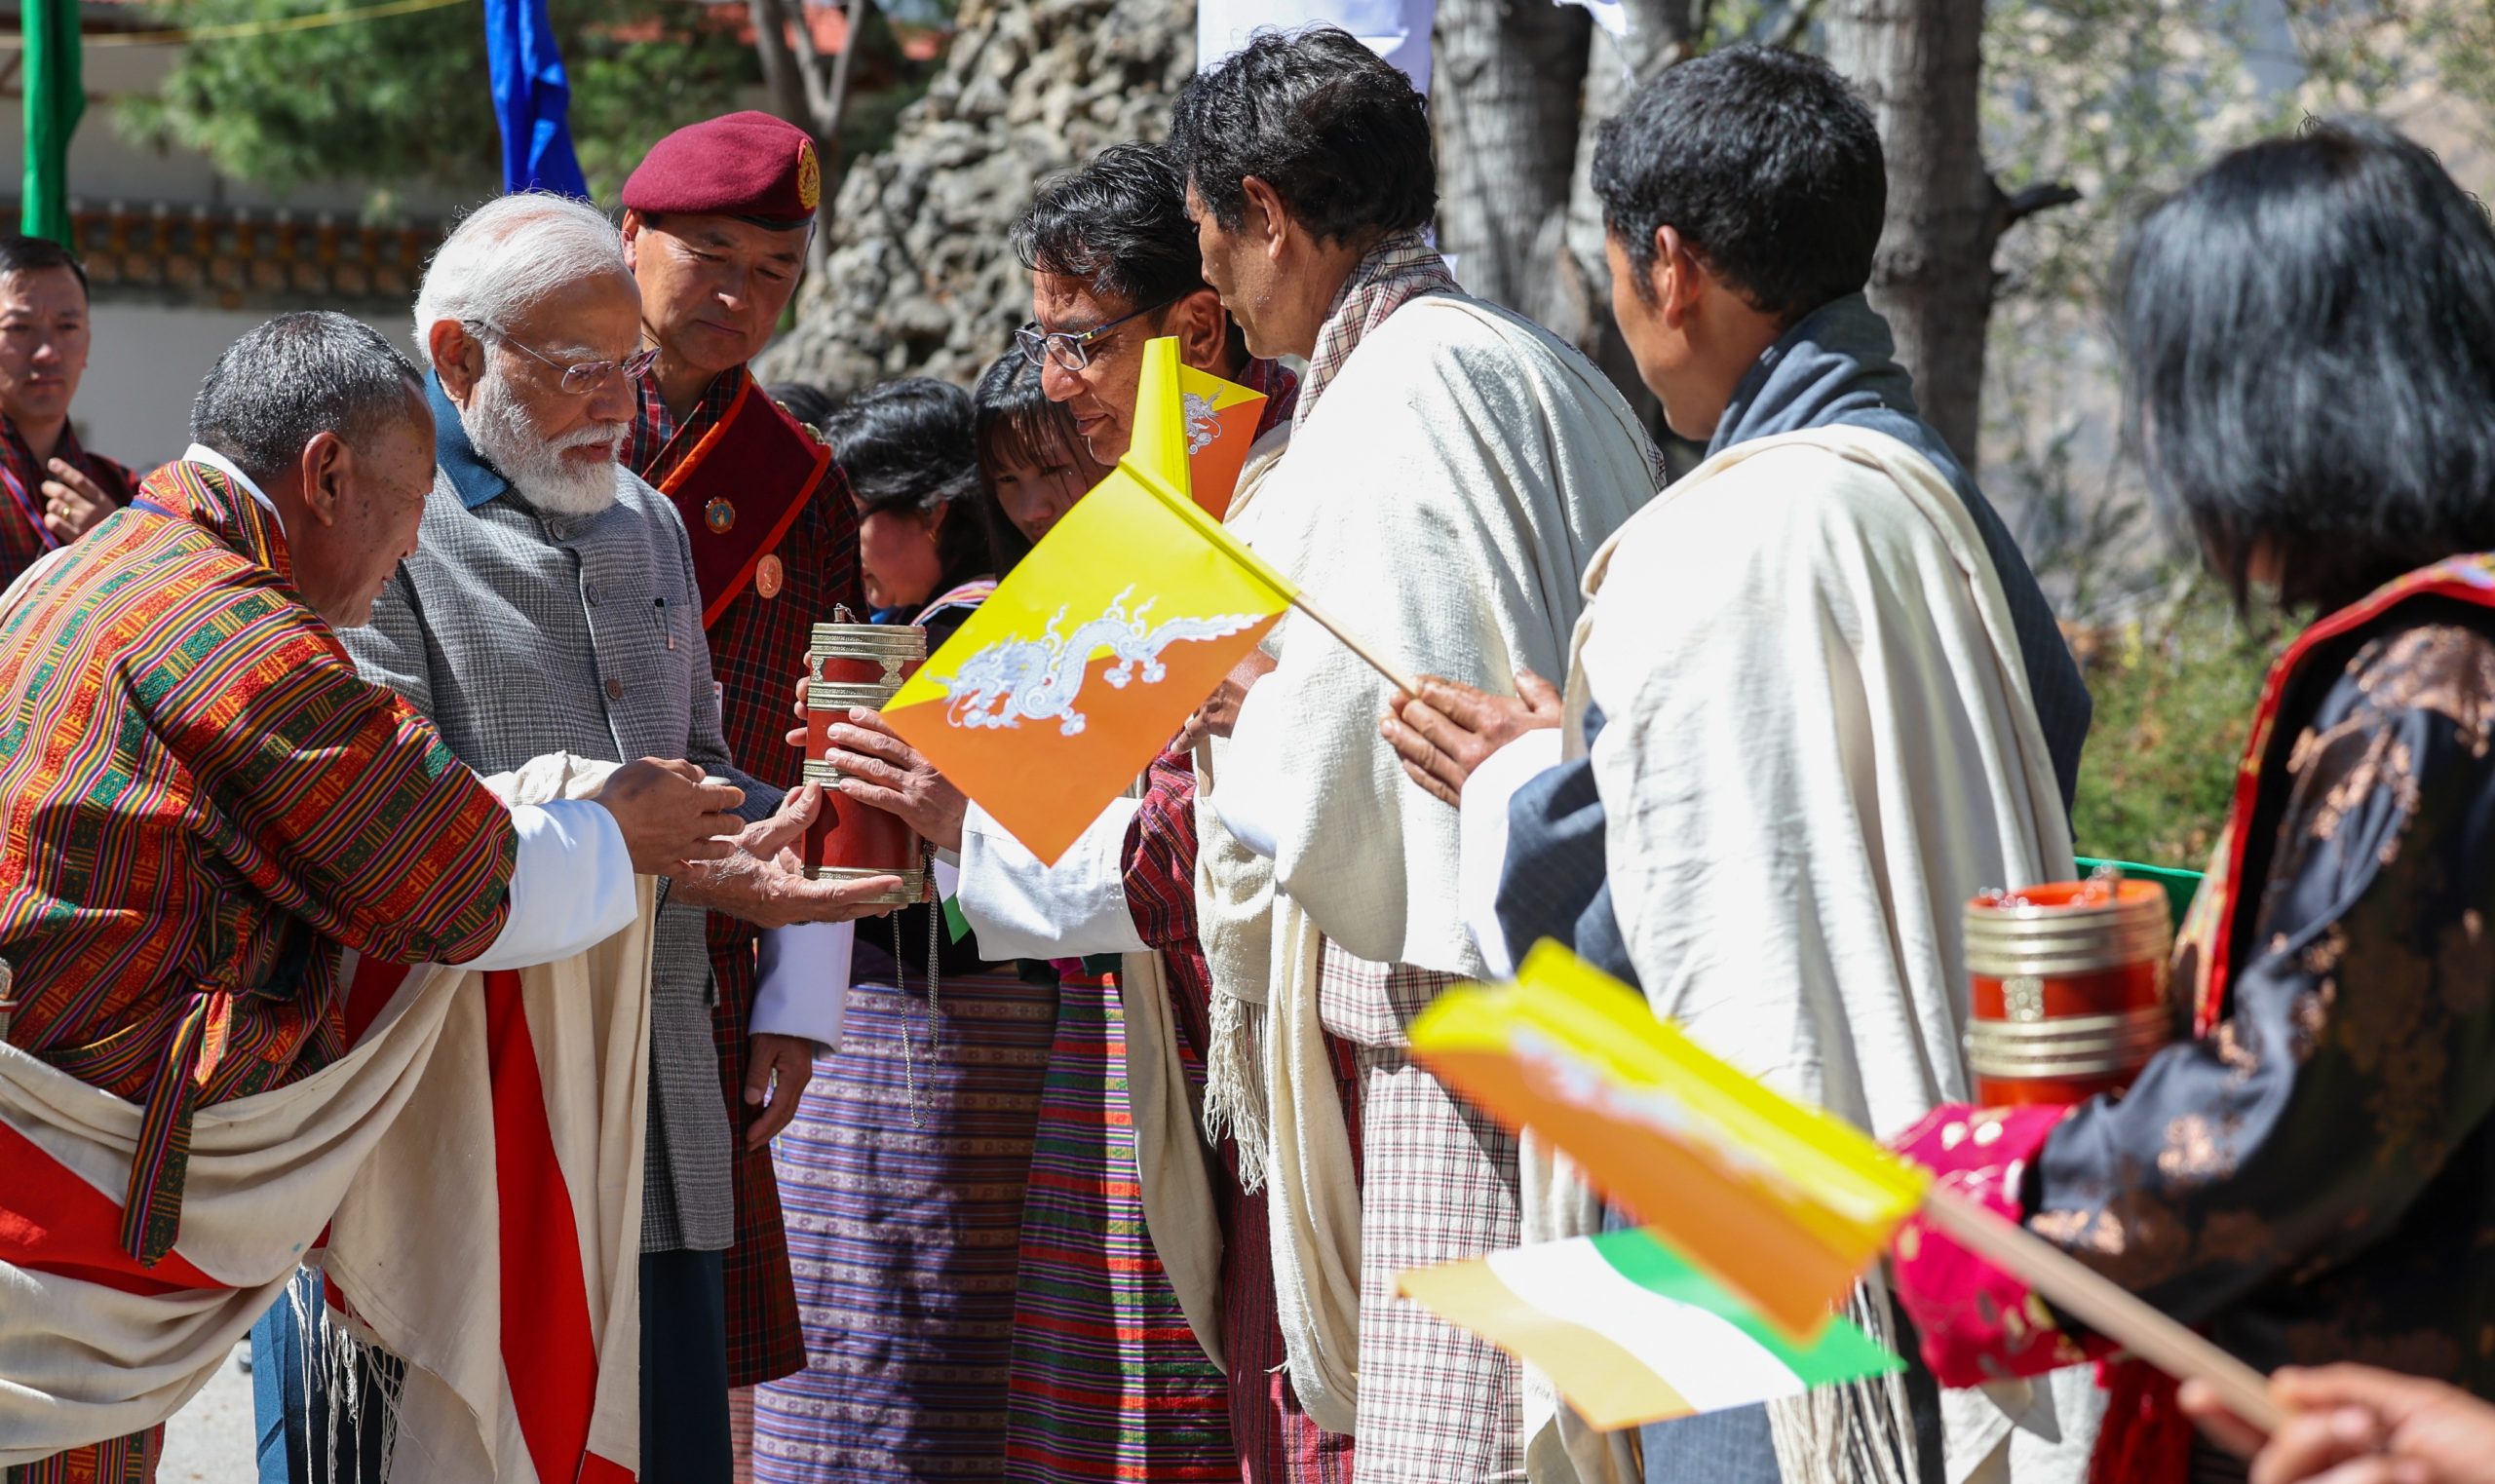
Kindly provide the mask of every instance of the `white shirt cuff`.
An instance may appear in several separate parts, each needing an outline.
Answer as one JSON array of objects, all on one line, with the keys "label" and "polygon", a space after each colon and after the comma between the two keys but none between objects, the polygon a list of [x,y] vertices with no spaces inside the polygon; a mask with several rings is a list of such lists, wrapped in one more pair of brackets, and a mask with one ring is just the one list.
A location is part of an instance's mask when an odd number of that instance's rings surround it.
[{"label": "white shirt cuff", "polygon": [[851,983],[855,922],[801,924],[763,932],[759,937],[757,989],[749,1020],[749,1033],[790,1036],[814,1042],[823,1052],[839,1049],[847,993]]},{"label": "white shirt cuff", "polygon": [[1555,727],[1529,731],[1493,752],[1467,780],[1461,793],[1458,905],[1462,921],[1481,952],[1490,974],[1505,978],[1515,971],[1515,960],[1496,914],[1497,894],[1507,856],[1511,800],[1529,780],[1560,763],[1563,733]]},{"label": "white shirt cuff", "polygon": [[1052,866],[1042,863],[974,803],[967,812],[963,829],[959,903],[976,935],[983,960],[1048,959],[1146,951],[1123,894],[1124,842],[1140,800],[1115,799]]},{"label": "white shirt cuff", "polygon": [[1222,752],[1220,776],[1209,798],[1224,827],[1242,846],[1258,856],[1272,860],[1279,855],[1278,807],[1285,793],[1285,780],[1278,776],[1272,760],[1281,750],[1267,751],[1264,719],[1272,707],[1258,704],[1265,688],[1250,686],[1241,703],[1228,745]]},{"label": "white shirt cuff", "polygon": [[605,808],[590,800],[559,800],[541,805],[516,805],[509,812],[519,842],[508,916],[502,932],[481,956],[458,967],[474,970],[513,970],[557,962],[584,951],[632,924],[638,912],[633,864],[619,826]]}]

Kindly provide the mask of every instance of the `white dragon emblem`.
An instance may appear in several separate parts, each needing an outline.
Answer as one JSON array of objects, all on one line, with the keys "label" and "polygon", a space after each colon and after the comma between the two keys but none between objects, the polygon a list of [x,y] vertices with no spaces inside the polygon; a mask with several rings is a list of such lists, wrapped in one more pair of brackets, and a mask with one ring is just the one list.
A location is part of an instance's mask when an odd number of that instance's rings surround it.
[{"label": "white dragon emblem", "polygon": [[1088,721],[1076,704],[1093,652],[1105,646],[1117,659],[1101,675],[1114,688],[1137,680],[1149,685],[1164,679],[1168,671],[1158,657],[1171,642],[1213,640],[1246,631],[1266,616],[1253,614],[1173,619],[1149,628],[1146,619],[1157,598],[1146,600],[1130,613],[1125,604],[1133,588],[1119,591],[1099,617],[1083,622],[1067,636],[1058,632],[1066,611],[1060,607],[1038,638],[1006,638],[985,646],[967,658],[952,675],[934,678],[948,697],[947,719],[951,725],[976,729],[1017,728],[1021,720],[1057,720],[1061,736],[1079,735]]},{"label": "white dragon emblem", "polygon": [[1220,438],[1222,431],[1214,404],[1209,399],[1198,393],[1184,393],[1182,397],[1182,408],[1188,440],[1188,454],[1192,457]]}]

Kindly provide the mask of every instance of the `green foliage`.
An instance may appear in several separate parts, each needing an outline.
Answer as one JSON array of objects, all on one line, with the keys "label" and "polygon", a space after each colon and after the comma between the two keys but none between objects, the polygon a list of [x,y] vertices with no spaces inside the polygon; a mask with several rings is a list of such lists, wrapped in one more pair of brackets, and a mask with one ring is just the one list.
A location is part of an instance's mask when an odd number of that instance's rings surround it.
[{"label": "green foliage", "polygon": [[[118,122],[133,137],[202,151],[224,175],[281,189],[313,181],[425,182],[485,194],[499,187],[499,138],[491,107],[480,9],[471,4],[314,29],[197,43],[187,48],[156,96],[125,100]],[[572,129],[593,192],[609,200],[648,145],[675,127],[732,106],[738,91],[759,76],[753,54],[704,8],[666,0],[566,0],[554,11],[573,88]],[[166,23],[196,27],[321,13],[350,7],[294,0],[187,0],[159,14]],[[367,204],[377,214],[393,205],[387,184],[377,184]]]},{"label": "green foliage", "polygon": [[2081,645],[2096,708],[2074,805],[2075,839],[2082,854],[2198,870],[2206,864],[2231,805],[2238,765],[2272,648],[2246,630],[2219,586],[2198,576],[2182,579],[2174,595],[2144,616],[2088,630]]}]

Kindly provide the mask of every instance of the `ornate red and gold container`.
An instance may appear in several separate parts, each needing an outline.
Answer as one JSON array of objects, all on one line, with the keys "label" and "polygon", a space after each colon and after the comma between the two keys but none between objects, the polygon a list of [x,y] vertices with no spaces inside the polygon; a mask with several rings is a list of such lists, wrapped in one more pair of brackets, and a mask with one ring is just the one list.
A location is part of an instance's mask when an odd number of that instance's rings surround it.
[{"label": "ornate red and gold container", "polygon": [[2112,875],[2084,882],[2052,883],[2012,893],[1990,892],[1969,903],[1965,915],[1966,949],[1973,985],[1973,1016],[1965,1043],[1977,1102],[1989,1105],[2065,1104],[2126,1087],[2144,1063],[2174,1034],[2174,1011],[2168,993],[2172,922],[2167,894],[2158,886]]},{"label": "ornate red and gold container", "polygon": [[882,708],[926,656],[926,630],[913,626],[833,622],[814,625],[808,662],[806,707],[808,725],[804,779],[825,785],[822,808],[806,838],[805,856],[812,876],[819,880],[856,880],[891,874],[902,879],[902,890],[880,900],[895,905],[920,901],[924,891],[924,850],[918,835],[897,816],[848,799],[833,786],[843,776],[825,757],[829,726],[846,720],[851,707]]}]

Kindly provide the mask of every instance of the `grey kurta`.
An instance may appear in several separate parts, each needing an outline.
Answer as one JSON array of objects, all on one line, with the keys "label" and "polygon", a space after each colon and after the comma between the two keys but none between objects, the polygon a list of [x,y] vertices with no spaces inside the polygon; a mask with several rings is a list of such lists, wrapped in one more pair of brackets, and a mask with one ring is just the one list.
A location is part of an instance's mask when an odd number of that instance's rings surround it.
[{"label": "grey kurta", "polygon": [[[377,602],[370,627],[342,633],[364,675],[393,689],[434,722],[459,759],[488,775],[555,750],[611,760],[683,757],[743,786],[748,819],[776,810],[779,792],[733,769],[723,738],[688,541],[672,504],[642,480],[619,469],[619,501],[594,517],[545,517],[527,505],[467,448],[454,421],[441,430],[442,469],[428,499],[417,552],[402,564]],[[733,1237],[732,1136],[713,1046],[710,1008],[714,1000],[702,909],[669,901],[661,908],[654,948],[649,1115],[642,1250],[725,1250]]]}]

